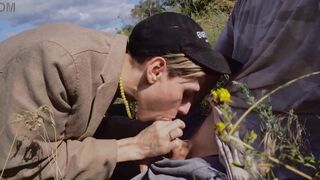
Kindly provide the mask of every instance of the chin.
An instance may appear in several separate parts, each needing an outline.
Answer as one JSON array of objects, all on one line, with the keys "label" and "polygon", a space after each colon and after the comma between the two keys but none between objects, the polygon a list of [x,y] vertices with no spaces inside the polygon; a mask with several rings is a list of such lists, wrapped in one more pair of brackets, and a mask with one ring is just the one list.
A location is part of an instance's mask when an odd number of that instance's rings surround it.
[{"label": "chin", "polygon": [[151,117],[149,116],[150,117],[142,115],[138,114],[136,115],[136,119],[142,122],[154,121],[154,117]]},{"label": "chin", "polygon": [[160,121],[158,120],[167,121],[172,121],[170,120],[175,119],[175,116],[165,116],[161,115],[157,116],[151,116],[145,115],[145,116],[138,114],[137,113],[137,118],[138,120],[143,122],[152,121]]}]

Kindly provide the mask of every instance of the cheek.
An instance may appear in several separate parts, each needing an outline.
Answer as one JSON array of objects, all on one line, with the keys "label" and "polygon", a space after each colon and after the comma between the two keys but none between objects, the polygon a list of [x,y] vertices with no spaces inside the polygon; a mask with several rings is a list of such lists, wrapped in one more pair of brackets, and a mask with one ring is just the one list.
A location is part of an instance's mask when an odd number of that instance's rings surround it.
[{"label": "cheek", "polygon": [[138,116],[145,117],[152,117],[153,119],[157,119],[157,117],[168,117],[173,118],[176,116],[178,107],[181,104],[182,94],[179,93],[179,89],[158,87],[150,88],[152,87],[149,88],[144,90],[139,93],[138,104]]},{"label": "cheek", "polygon": [[160,111],[169,109],[176,108],[181,104],[182,95],[179,94],[178,91],[177,91],[173,89],[163,89],[159,88],[151,91],[146,91],[141,93],[140,96],[138,103],[139,104],[145,107],[146,105],[148,109],[152,109]]},{"label": "cheek", "polygon": [[179,92],[182,91],[178,88],[180,87],[170,86],[168,86],[162,89],[159,89],[158,93],[155,95],[157,98],[157,103],[158,101],[159,105],[162,105],[168,108],[173,108],[178,107],[181,103],[182,98],[182,94]]}]

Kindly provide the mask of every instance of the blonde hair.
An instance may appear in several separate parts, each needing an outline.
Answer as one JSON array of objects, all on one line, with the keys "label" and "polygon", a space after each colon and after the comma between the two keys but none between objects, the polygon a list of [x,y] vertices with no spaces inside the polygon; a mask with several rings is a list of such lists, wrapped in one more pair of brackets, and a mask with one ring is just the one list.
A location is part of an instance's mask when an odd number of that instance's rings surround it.
[{"label": "blonde hair", "polygon": [[201,67],[193,62],[187,57],[183,54],[181,53],[179,54],[170,54],[162,56],[162,57],[166,59],[169,76],[174,77],[178,76],[182,77],[191,78],[196,77],[194,78],[200,77],[205,75],[205,73]]},{"label": "blonde hair", "polygon": [[[167,64],[168,72],[170,77],[176,77],[178,76],[188,78],[197,78],[205,75],[203,68],[193,62],[187,57],[182,53],[177,53],[179,54],[171,54],[163,55],[162,57],[166,60]],[[143,57],[145,58],[138,57],[133,58],[139,63],[143,63],[148,59],[151,57]]]}]

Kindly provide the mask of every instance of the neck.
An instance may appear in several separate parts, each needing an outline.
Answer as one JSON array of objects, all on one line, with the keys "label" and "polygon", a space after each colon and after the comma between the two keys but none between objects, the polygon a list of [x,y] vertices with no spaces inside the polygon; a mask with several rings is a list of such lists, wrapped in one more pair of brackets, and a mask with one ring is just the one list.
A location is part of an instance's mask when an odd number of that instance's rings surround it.
[{"label": "neck", "polygon": [[139,82],[141,78],[142,74],[141,66],[137,63],[133,61],[132,57],[128,54],[126,54],[124,58],[125,58],[123,64],[121,72],[121,76],[122,76],[124,90],[126,94],[127,96],[128,94],[128,100],[135,100],[137,96],[138,86]]}]

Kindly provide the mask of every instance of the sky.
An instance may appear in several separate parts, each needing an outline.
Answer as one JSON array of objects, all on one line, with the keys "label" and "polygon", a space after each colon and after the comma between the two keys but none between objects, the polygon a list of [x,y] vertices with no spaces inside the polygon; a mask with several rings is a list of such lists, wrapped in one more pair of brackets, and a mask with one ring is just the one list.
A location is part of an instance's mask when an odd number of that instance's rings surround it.
[{"label": "sky", "polygon": [[0,42],[22,31],[30,29],[46,23],[61,22],[67,22],[91,28],[102,30],[102,31],[115,32],[126,24],[133,23],[134,21],[131,17],[131,10],[140,0],[0,0]]}]

